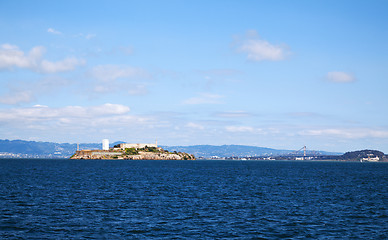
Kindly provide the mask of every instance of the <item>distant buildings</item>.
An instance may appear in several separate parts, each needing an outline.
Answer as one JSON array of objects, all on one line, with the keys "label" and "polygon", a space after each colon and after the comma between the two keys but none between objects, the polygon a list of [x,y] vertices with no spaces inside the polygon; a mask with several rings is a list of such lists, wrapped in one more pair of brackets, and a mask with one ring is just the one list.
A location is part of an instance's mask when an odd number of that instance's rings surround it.
[{"label": "distant buildings", "polygon": [[[147,147],[150,148],[158,148],[157,143],[157,139],[155,143],[156,144],[150,143],[122,143],[118,145],[117,145],[111,150],[124,150],[127,148],[132,148],[139,149]],[[103,139],[102,142],[102,150],[108,151],[110,150],[109,145],[109,140],[107,139]]]},{"label": "distant buildings", "polygon": [[136,144],[130,143],[123,143],[119,145],[120,150],[121,149],[132,148],[138,149],[148,147],[153,147],[157,148],[157,145],[156,144],[144,143],[134,143]]}]

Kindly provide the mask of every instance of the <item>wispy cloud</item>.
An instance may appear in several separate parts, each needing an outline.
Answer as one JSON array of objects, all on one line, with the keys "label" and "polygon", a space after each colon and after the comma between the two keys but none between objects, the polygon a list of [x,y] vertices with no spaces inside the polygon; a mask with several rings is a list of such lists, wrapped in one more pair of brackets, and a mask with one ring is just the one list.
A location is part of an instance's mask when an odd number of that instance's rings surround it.
[{"label": "wispy cloud", "polygon": [[59,31],[52,28],[48,28],[47,31],[49,33],[57,35],[61,35],[63,33]]},{"label": "wispy cloud", "polygon": [[256,128],[249,126],[227,126],[225,127],[226,131],[234,133],[262,133],[263,131],[264,130],[260,128]]},{"label": "wispy cloud", "polygon": [[284,114],[288,117],[299,118],[323,118],[326,117],[321,114],[313,112],[291,112]]},{"label": "wispy cloud", "polygon": [[122,46],[118,48],[118,52],[119,51],[124,54],[127,55],[132,55],[134,51],[133,47],[131,46]]},{"label": "wispy cloud", "polygon": [[229,76],[233,76],[241,74],[242,72],[238,70],[232,69],[211,69],[209,70],[199,70],[198,72],[205,75],[218,76],[223,76],[221,77]]},{"label": "wispy cloud", "polygon": [[27,103],[32,101],[33,99],[34,101],[34,96],[32,92],[33,91],[26,90],[22,90],[24,91],[16,91],[11,93],[5,94],[7,95],[0,96],[0,103],[11,105],[13,105],[23,103]]},{"label": "wispy cloud", "polygon": [[356,81],[356,79],[353,74],[344,72],[334,71],[332,72],[328,72],[326,76],[326,79],[332,82],[341,83],[350,83]]},{"label": "wispy cloud", "polygon": [[229,118],[240,118],[251,117],[252,115],[252,114],[245,111],[230,111],[226,112],[217,112],[213,115],[216,117]]},{"label": "wispy cloud", "polygon": [[94,92],[99,93],[110,93],[118,91],[126,91],[127,94],[132,95],[146,95],[148,92],[148,80],[152,78],[152,75],[145,70],[141,68],[123,65],[99,65],[94,67],[89,71],[88,75],[97,81],[91,84],[94,84]]},{"label": "wispy cloud", "polygon": [[262,61],[266,60],[271,61],[277,61],[285,59],[289,53],[287,47],[279,45],[275,45],[265,40],[260,38],[260,37],[255,30],[252,30],[247,33],[245,38],[243,40],[239,40],[237,46],[237,51],[243,53],[247,54],[247,59],[254,61]]},{"label": "wispy cloud", "polygon": [[314,136],[325,136],[351,139],[372,138],[387,138],[388,136],[388,131],[384,130],[379,130],[367,128],[327,128],[323,129],[316,129],[304,130],[298,133],[301,135]]},{"label": "wispy cloud", "polygon": [[143,83],[136,83],[138,84],[133,84],[129,87],[128,91],[128,95],[129,94],[133,96],[138,95],[136,96],[146,95],[148,92],[147,84]]},{"label": "wispy cloud", "polygon": [[80,33],[76,35],[73,37],[85,38],[83,39],[89,40],[94,38],[98,36],[97,35],[92,33],[84,34],[85,33]]},{"label": "wispy cloud", "polygon": [[94,34],[86,34],[85,37],[85,39],[89,40],[96,37],[98,35]]},{"label": "wispy cloud", "polygon": [[11,69],[15,67],[29,69],[36,72],[43,73],[53,73],[69,71],[74,70],[78,66],[85,64],[85,60],[81,59],[73,58],[66,58],[60,61],[53,62],[43,59],[43,56],[46,50],[43,46],[37,46],[31,49],[27,55],[16,46],[9,44],[2,44],[0,47],[0,69]]},{"label": "wispy cloud", "polygon": [[46,60],[42,60],[39,67],[38,68],[40,72],[45,73],[49,73],[64,72],[74,70],[76,66],[83,65],[85,64],[85,61],[81,59],[73,58],[66,58],[66,59],[59,61],[55,62],[51,62]]},{"label": "wispy cloud", "polygon": [[223,96],[217,94],[205,93],[200,93],[199,96],[190,98],[183,101],[183,104],[193,105],[202,104],[220,104],[224,103],[222,101]]},{"label": "wispy cloud", "polygon": [[7,92],[0,96],[0,103],[11,105],[16,105],[25,103],[29,103],[37,100],[40,96],[45,95],[51,95],[56,93],[66,87],[70,85],[72,81],[59,77],[50,75],[37,81],[28,79],[24,80],[14,80],[8,83],[8,92]]},{"label": "wispy cloud", "polygon": [[140,68],[133,67],[129,66],[111,65],[97,65],[99,66],[95,66],[90,72],[90,75],[94,78],[100,80],[98,81],[109,82],[114,81],[121,78],[132,79],[146,78],[150,78],[151,76],[148,72]]},{"label": "wispy cloud", "polygon": [[197,123],[191,122],[190,122],[186,124],[186,127],[197,130],[203,130],[206,128],[202,125]]},{"label": "wispy cloud", "polygon": [[130,109],[128,106],[117,104],[113,104],[107,103],[102,105],[96,106],[87,107],[77,106],[68,106],[60,108],[52,108],[45,106],[40,105],[36,105],[33,107],[8,109],[7,111],[4,109],[0,110],[1,114],[0,119],[1,122],[5,122],[12,123],[12,121],[30,123],[39,123],[46,124],[50,122],[58,123],[63,122],[78,122],[74,119],[92,119],[107,116],[123,115],[129,113]]}]

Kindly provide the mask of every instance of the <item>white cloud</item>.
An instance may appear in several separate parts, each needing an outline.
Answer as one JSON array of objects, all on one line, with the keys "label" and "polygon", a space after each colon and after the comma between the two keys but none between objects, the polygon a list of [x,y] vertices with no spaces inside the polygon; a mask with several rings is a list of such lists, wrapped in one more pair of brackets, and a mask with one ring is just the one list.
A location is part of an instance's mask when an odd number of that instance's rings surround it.
[{"label": "white cloud", "polygon": [[220,104],[224,103],[220,100],[224,97],[223,96],[215,94],[207,93],[199,93],[200,96],[187,99],[184,102],[183,100],[183,104],[193,105],[202,104]]},{"label": "white cloud", "polygon": [[348,83],[356,81],[356,79],[352,74],[344,72],[332,71],[334,72],[328,72],[326,77],[329,81],[333,82],[342,83]]},{"label": "white cloud", "polygon": [[24,52],[20,51],[17,46],[8,44],[4,44],[0,46],[0,69],[10,68],[14,66],[22,68],[27,68],[31,66],[35,62],[36,58],[37,58],[41,57],[36,55],[42,54],[42,48],[40,47],[36,47],[31,50],[29,55],[27,56],[24,55]]},{"label": "white cloud", "polygon": [[[2,111],[0,108],[0,125],[4,126],[0,131],[1,135],[9,138],[11,133],[25,139],[32,135],[37,135],[41,140],[54,137],[55,141],[61,138],[71,142],[78,141],[85,141],[90,142],[105,138],[128,141],[142,141],[139,138],[160,139],[163,144],[168,144],[164,141],[183,141],[183,139],[188,139],[202,132],[202,136],[210,134],[199,130],[207,129],[208,123],[187,121],[184,114],[179,114],[172,112],[156,112],[143,115],[132,114],[127,106],[119,104],[112,106],[108,104],[94,106],[70,106],[55,108],[39,105],[31,107],[9,109],[9,111]],[[2,131],[7,130],[7,133],[2,133]],[[186,132],[190,132],[189,137]]]},{"label": "white cloud", "polygon": [[36,123],[40,123],[44,124],[50,122],[78,122],[73,119],[86,119],[89,121],[94,121],[99,118],[108,116],[113,117],[119,115],[125,115],[130,112],[130,108],[124,105],[107,103],[102,105],[96,106],[87,107],[77,106],[68,106],[60,108],[52,108],[47,106],[39,105],[35,105],[32,107],[23,108],[5,109],[0,110],[0,121],[10,123],[15,122]]},{"label": "white cloud", "polygon": [[105,115],[112,115],[119,114],[117,115],[128,113],[130,110],[130,108],[124,105],[107,103],[99,106],[88,107],[89,114],[91,114],[96,116]]},{"label": "white cloud", "polygon": [[325,136],[351,139],[372,138],[387,138],[388,136],[388,131],[383,130],[379,130],[364,128],[356,128],[352,129],[344,128],[328,128],[326,129],[318,129],[306,130],[302,131],[299,133],[300,135],[315,136]]},{"label": "white cloud", "polygon": [[32,107],[0,109],[0,125],[3,126],[0,130],[2,136],[9,138],[19,138],[25,139],[31,136],[39,136],[40,140],[46,139],[47,140],[72,142],[81,141],[92,142],[105,137],[121,140],[137,141],[136,139],[152,137],[156,137],[155,130],[149,127],[159,127],[159,121],[155,121],[154,116],[142,116],[130,114],[130,107],[119,104],[107,104],[92,106],[68,106],[56,108],[38,105]]},{"label": "white cloud", "polygon": [[45,60],[43,60],[40,64],[40,71],[44,73],[52,73],[69,71],[74,70],[76,66],[85,64],[85,62],[84,60],[80,60],[76,58],[67,58],[61,61],[53,62],[52,62]]},{"label": "white cloud", "polygon": [[52,28],[48,28],[47,31],[49,33],[57,35],[61,35],[63,33],[59,31]]},{"label": "white cloud", "polygon": [[74,70],[77,66],[85,64],[85,60],[74,58],[67,58],[63,60],[55,62],[51,62],[41,58],[45,52],[45,48],[42,46],[37,46],[31,49],[27,55],[16,46],[8,44],[4,44],[0,46],[0,69],[12,69],[13,67],[24,68],[29,69],[36,72],[45,73],[52,73],[68,71]]},{"label": "white cloud", "polygon": [[276,61],[283,60],[288,54],[286,47],[272,44],[267,41],[260,38],[256,31],[249,31],[246,38],[238,43],[237,51],[240,52],[246,53],[249,60],[256,61],[265,61],[263,60]]}]

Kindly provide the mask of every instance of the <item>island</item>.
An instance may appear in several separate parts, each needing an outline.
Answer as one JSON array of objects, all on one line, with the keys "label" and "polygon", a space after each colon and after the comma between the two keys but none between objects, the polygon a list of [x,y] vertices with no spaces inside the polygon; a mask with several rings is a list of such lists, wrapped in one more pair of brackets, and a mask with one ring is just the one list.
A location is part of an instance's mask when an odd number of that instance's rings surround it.
[{"label": "island", "polygon": [[123,143],[116,145],[112,148],[107,149],[106,147],[103,147],[103,150],[77,150],[75,154],[69,158],[71,159],[110,159],[133,160],[196,160],[193,154],[189,154],[184,152],[170,152],[159,147],[155,144],[138,144]]},{"label": "island", "polygon": [[340,160],[347,161],[351,161],[370,162],[387,162],[388,160],[387,156],[382,152],[380,151],[375,150],[371,150],[365,149],[367,150],[364,150],[348,152],[340,156]]}]

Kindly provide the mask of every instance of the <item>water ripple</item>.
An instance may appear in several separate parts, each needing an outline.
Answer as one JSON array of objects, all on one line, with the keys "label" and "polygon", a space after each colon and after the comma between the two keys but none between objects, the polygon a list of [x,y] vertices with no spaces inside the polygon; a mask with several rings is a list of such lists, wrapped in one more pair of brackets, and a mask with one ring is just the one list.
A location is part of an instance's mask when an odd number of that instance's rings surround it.
[{"label": "water ripple", "polygon": [[283,238],[302,239],[310,238],[317,239],[347,238],[366,239],[387,239],[388,210],[386,200],[388,196],[388,164],[286,162],[178,161],[103,161],[31,160],[0,160],[0,202],[1,206],[0,237],[4,239],[118,239],[122,238],[145,239],[275,239]]}]

